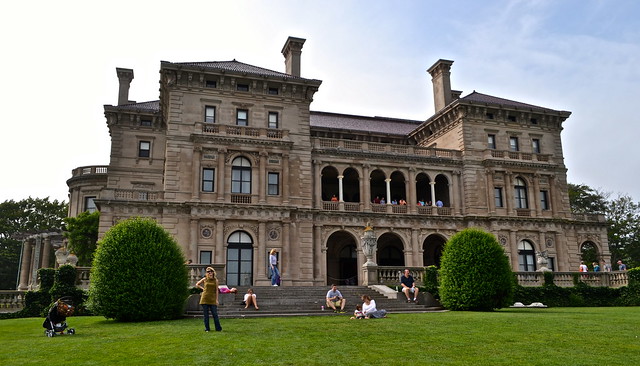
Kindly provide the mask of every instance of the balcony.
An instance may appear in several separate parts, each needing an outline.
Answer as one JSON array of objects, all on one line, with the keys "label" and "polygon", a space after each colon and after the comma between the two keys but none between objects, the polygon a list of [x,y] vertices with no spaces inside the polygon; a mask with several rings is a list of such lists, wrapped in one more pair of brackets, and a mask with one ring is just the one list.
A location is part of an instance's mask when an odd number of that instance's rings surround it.
[{"label": "balcony", "polygon": [[84,167],[79,167],[72,170],[72,178],[83,176],[92,175],[106,175],[108,172],[108,166],[86,166]]},{"label": "balcony", "polygon": [[375,153],[383,153],[399,155],[414,155],[428,157],[455,159],[461,157],[461,152],[456,150],[452,150],[432,148],[427,148],[419,146],[407,145],[398,145],[359,141],[329,139],[323,138],[313,138],[313,145],[315,149],[335,149],[349,151],[355,151]]},{"label": "balcony", "polygon": [[525,153],[525,152],[488,149],[484,151],[484,160],[492,158],[497,159],[513,160],[535,162],[542,162],[547,163],[552,162],[551,155],[547,154]]},{"label": "balcony", "polygon": [[277,140],[289,141],[289,131],[280,129],[263,128],[218,124],[211,123],[195,122],[195,128],[196,132],[208,135],[235,136],[257,138],[261,138]]},{"label": "balcony", "polygon": [[[322,201],[322,209],[326,211],[337,211],[360,212],[364,212],[363,204],[358,202],[348,202]],[[410,214],[411,209],[409,205],[404,205],[382,204],[371,203],[371,207],[370,211],[375,213],[394,214]],[[450,207],[417,206],[416,214],[420,215],[441,216],[452,216],[454,211],[452,207]]]}]

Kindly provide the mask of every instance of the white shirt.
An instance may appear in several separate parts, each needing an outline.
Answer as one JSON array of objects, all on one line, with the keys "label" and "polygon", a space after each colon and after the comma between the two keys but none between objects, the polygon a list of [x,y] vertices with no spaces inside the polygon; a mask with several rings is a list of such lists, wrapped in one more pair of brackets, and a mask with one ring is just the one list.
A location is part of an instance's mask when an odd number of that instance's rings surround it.
[{"label": "white shirt", "polygon": [[362,308],[362,312],[366,315],[370,314],[369,313],[377,311],[376,307],[376,303],[375,300],[371,299],[369,305],[368,305],[365,303],[363,303]]}]

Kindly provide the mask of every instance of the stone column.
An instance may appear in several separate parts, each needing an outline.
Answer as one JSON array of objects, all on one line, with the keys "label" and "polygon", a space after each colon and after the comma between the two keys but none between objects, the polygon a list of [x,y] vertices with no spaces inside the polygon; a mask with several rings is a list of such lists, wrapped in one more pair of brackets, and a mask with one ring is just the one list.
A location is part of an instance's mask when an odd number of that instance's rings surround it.
[{"label": "stone column", "polygon": [[288,284],[292,284],[292,279],[284,276],[285,274],[288,275],[292,272],[289,271],[290,266],[290,262],[289,258],[290,254],[290,222],[283,222],[282,244],[283,248],[282,249],[280,261],[280,267],[281,277],[286,278]]},{"label": "stone column", "polygon": [[430,186],[432,205],[432,207],[436,207],[436,202],[437,200],[435,194],[435,181],[431,181],[430,183],[429,181]]},{"label": "stone column", "polygon": [[536,217],[538,217],[542,216],[540,197],[540,188],[539,183],[540,175],[538,174],[534,174],[533,177],[533,196],[532,194],[533,200],[533,204],[534,204],[533,208],[535,209]]},{"label": "stone column", "polygon": [[192,200],[196,201],[200,199],[200,190],[202,178],[200,173],[201,167],[201,147],[196,147],[193,152],[192,167]]},{"label": "stone column", "polygon": [[190,235],[189,250],[187,254],[188,258],[186,259],[191,259],[195,261],[198,257],[197,253],[198,249],[198,240],[199,236],[198,227],[199,220],[192,218],[190,221]]},{"label": "stone column", "polygon": [[548,179],[549,179],[549,202],[552,212],[552,216],[556,217],[558,213],[557,208],[560,204],[561,200],[556,194],[556,190],[555,186],[556,182],[555,179],[555,175],[550,175]]},{"label": "stone column", "polygon": [[390,184],[391,180],[390,178],[386,178],[385,180],[386,186],[386,204],[389,205],[391,204],[391,191]]},{"label": "stone column", "polygon": [[486,175],[487,187],[487,202],[488,214],[495,214],[496,210],[495,201],[495,189],[493,177],[493,172],[490,168],[485,170]]},{"label": "stone column", "polygon": [[515,230],[511,230],[509,234],[509,245],[511,249],[511,262],[513,271],[515,272],[519,271],[518,253],[518,249],[517,236],[516,238],[517,231]]},{"label": "stone column", "polygon": [[29,276],[31,264],[31,257],[33,245],[33,239],[28,238],[23,241],[22,250],[22,259],[20,269],[20,279],[18,289],[23,291],[28,290],[29,280]]},{"label": "stone column", "polygon": [[320,160],[313,160],[314,175],[314,179],[315,184],[314,189],[314,195],[313,200],[315,204],[315,208],[320,209],[322,208],[322,174],[320,170],[320,167],[322,163]]},{"label": "stone column", "polygon": [[289,154],[283,154],[282,157],[282,198],[285,205],[289,203],[289,190],[290,186],[289,184],[290,180],[289,173]]},{"label": "stone column", "polygon": [[258,225],[258,233],[257,248],[254,248],[254,258],[257,258],[257,263],[254,263],[254,273],[257,273],[257,280],[266,283],[268,282],[267,275],[267,259],[266,254],[268,249],[267,248],[266,243],[268,239],[267,234],[266,225],[266,221],[260,221]]},{"label": "stone column", "polygon": [[324,275],[323,264],[325,263],[322,259],[322,225],[314,225],[313,250],[314,264],[314,281],[316,282],[323,283]]},{"label": "stone column", "polygon": [[452,201],[450,204],[455,208],[455,212],[457,212],[460,214],[464,214],[466,213],[464,205],[462,202],[463,201],[462,196],[461,172],[461,171],[457,170],[452,172],[452,182],[450,190],[450,194],[452,195]]},{"label": "stone column", "polygon": [[406,199],[409,211],[407,211],[411,214],[415,214],[417,211],[417,197],[415,177],[415,168],[411,167],[410,166],[408,175],[409,175],[407,191],[409,196],[404,199]]},{"label": "stone column", "polygon": [[338,183],[339,193],[339,197],[338,195],[339,202],[344,202],[343,197],[343,180],[344,176],[342,175],[340,175],[336,178],[338,178]]},{"label": "stone column", "polygon": [[259,168],[257,176],[258,176],[258,185],[259,203],[266,203],[266,192],[267,180],[266,175],[267,177],[266,166],[267,154],[265,151],[261,151],[259,155]]},{"label": "stone column", "polygon": [[218,201],[225,201],[225,180],[226,178],[225,169],[226,149],[222,148],[218,150],[218,159],[217,178],[217,182],[215,182],[217,185],[217,192],[218,198],[217,196]]},{"label": "stone column", "polygon": [[512,180],[512,174],[510,171],[506,171],[504,177],[505,182],[504,193],[505,204],[507,209],[507,214],[513,216],[514,214],[514,198]]},{"label": "stone column", "polygon": [[364,204],[364,212],[370,212],[371,208],[371,200],[370,183],[369,170],[370,164],[363,164],[362,182],[363,190],[362,189],[363,195],[361,196],[361,200]]},{"label": "stone column", "polygon": [[413,228],[411,230],[411,243],[412,251],[411,255],[412,259],[411,261],[406,263],[412,263],[412,266],[423,266],[424,264],[420,257],[419,229]]},{"label": "stone column", "polygon": [[51,239],[51,235],[45,235],[44,238],[44,245],[42,255],[41,267],[44,268],[49,268],[49,265],[51,257],[52,248]]},{"label": "stone column", "polygon": [[224,256],[224,220],[216,220],[216,236],[215,249],[214,258],[212,258],[212,263],[216,263],[218,264],[222,263],[226,264],[226,260]]},{"label": "stone column", "polygon": [[37,272],[39,268],[40,256],[42,245],[42,235],[37,235],[35,239],[35,246],[32,248],[31,265],[30,271],[31,269],[29,284],[28,286],[30,290],[35,290],[37,287]]}]

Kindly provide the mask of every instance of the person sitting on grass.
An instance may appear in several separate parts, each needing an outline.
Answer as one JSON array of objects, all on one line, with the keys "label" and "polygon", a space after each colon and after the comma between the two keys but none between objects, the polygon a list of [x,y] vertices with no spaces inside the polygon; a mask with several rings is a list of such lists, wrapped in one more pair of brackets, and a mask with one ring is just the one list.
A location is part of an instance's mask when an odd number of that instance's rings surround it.
[{"label": "person sitting on grass", "polygon": [[380,318],[386,318],[386,310],[382,309],[378,310],[376,307],[376,302],[367,295],[362,295],[361,299],[362,299],[363,303],[362,308],[365,319]]},{"label": "person sitting on grass", "polygon": [[353,316],[350,318],[351,320],[356,319],[363,319],[365,318],[364,314],[360,305],[356,305],[356,308],[354,312],[354,316]]},{"label": "person sitting on grass", "polygon": [[[326,301],[327,307],[332,308],[334,312],[344,313],[344,309],[346,301],[345,300],[335,284],[332,284],[331,289],[327,293],[326,297]],[[337,306],[340,306],[340,310],[337,309]]]}]

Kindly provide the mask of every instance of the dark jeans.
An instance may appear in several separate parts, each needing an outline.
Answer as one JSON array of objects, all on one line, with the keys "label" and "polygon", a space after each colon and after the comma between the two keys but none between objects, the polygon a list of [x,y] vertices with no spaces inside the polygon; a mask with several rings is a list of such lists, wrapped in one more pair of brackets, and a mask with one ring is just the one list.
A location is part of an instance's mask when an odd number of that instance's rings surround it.
[{"label": "dark jeans", "polygon": [[210,330],[209,319],[209,311],[211,312],[214,320],[215,330],[221,332],[222,328],[220,324],[217,309],[217,305],[215,305],[201,304],[203,309],[204,319],[205,330],[208,331]]}]

